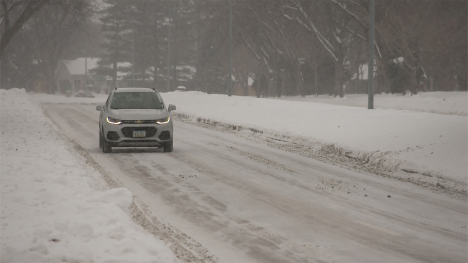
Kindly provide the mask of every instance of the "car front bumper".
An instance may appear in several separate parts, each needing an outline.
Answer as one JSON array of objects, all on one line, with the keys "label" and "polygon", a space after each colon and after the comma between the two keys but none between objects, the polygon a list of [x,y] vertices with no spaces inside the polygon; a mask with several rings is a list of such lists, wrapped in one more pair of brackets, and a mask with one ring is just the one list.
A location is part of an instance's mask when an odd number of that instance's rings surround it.
[{"label": "car front bumper", "polygon": [[[171,140],[173,135],[173,127],[172,121],[166,124],[123,124],[117,125],[105,123],[103,126],[103,134],[106,139],[111,145],[113,147],[160,147],[162,143]],[[134,137],[134,131],[145,131],[145,137]]]}]

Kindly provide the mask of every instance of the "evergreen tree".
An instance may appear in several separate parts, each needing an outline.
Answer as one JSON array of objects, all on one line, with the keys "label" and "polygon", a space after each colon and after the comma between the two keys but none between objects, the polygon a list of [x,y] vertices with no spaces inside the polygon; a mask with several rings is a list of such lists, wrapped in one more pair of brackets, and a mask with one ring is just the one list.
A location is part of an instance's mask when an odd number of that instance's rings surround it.
[{"label": "evergreen tree", "polygon": [[168,2],[149,0],[139,0],[133,2],[134,8],[132,15],[135,21],[133,26],[134,30],[133,40],[134,46],[135,79],[140,80],[139,86],[146,86],[146,80],[152,80],[151,87],[158,88],[161,86],[160,77],[163,73],[162,68],[165,64],[165,49],[167,34],[166,26],[167,16],[167,8]]},{"label": "evergreen tree", "polygon": [[125,69],[118,69],[118,63],[122,62],[130,61],[131,51],[131,40],[129,36],[132,32],[132,22],[131,15],[133,8],[130,0],[104,0],[105,8],[101,12],[102,31],[106,40],[102,45],[102,47],[106,52],[98,62],[98,68],[95,70],[98,74],[110,76],[112,79],[112,87],[115,87],[117,83],[117,72]]}]

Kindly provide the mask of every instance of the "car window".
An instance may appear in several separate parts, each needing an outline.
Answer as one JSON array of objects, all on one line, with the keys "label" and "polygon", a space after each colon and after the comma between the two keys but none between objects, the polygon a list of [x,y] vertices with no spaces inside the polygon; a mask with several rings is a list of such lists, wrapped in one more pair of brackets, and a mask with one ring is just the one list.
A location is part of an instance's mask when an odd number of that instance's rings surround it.
[{"label": "car window", "polygon": [[157,93],[158,99],[159,99],[161,103],[161,107],[164,108],[164,102],[162,98],[159,93]]},{"label": "car window", "polygon": [[157,93],[143,92],[123,92],[121,93],[115,93],[112,99],[111,104],[111,109],[163,109],[163,104],[159,97],[158,97]]},{"label": "car window", "polygon": [[106,108],[108,108],[110,100],[111,94],[110,94],[107,99],[105,105],[106,103]]}]

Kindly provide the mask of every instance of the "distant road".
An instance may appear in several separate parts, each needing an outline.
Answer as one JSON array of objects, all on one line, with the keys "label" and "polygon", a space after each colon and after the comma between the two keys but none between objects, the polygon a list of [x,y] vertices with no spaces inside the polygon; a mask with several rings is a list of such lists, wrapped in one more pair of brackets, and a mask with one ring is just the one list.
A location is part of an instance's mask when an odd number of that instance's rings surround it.
[{"label": "distant road", "polygon": [[466,202],[395,180],[349,170],[277,149],[233,135],[201,128],[194,125],[174,121],[174,153],[165,153],[158,149],[115,148],[111,154],[103,154],[98,147],[98,115],[94,105],[49,105],[43,105],[47,116],[53,120],[64,134],[80,145],[97,163],[105,171],[133,192],[134,196],[148,206],[149,212],[160,221],[172,226],[202,246],[186,245],[200,261],[211,262],[430,262],[467,262],[468,239],[467,235],[468,207]]}]

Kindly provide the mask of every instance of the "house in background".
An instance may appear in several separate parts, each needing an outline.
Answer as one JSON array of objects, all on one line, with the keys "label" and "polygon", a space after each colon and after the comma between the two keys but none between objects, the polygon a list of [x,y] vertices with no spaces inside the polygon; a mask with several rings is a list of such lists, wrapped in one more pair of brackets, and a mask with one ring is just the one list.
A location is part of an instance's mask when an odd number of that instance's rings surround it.
[{"label": "house in background", "polygon": [[254,81],[253,80],[251,77],[248,77],[247,81],[246,86],[241,84],[235,85],[234,84],[232,94],[236,96],[251,96],[255,97],[256,96],[256,92],[253,88],[252,86]]},{"label": "house in background", "polygon": [[85,90],[86,86],[87,87],[93,86],[93,91],[99,93],[103,90],[107,90],[110,84],[109,80],[106,76],[91,75],[88,71],[97,67],[98,58],[78,58],[74,60],[63,60],[59,62],[59,64],[56,75],[57,83],[57,92],[64,94],[69,89],[75,92],[81,90]]}]

